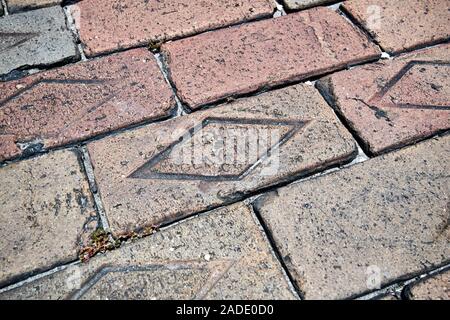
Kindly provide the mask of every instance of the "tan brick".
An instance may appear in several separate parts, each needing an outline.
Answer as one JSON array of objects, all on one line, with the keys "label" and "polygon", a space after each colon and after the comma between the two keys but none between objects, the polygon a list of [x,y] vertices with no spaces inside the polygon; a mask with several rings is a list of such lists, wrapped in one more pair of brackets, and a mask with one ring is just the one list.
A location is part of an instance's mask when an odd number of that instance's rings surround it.
[{"label": "tan brick", "polygon": [[121,49],[178,38],[244,21],[270,16],[274,10],[274,2],[270,0],[204,0],[200,1],[178,0],[143,1],[138,0],[86,0],[78,3],[71,8],[79,30],[80,38],[84,45],[87,55],[95,55],[114,50]]},{"label": "tan brick", "polygon": [[121,248],[93,258],[87,263],[74,266],[26,284],[10,291],[0,293],[0,299],[146,299],[292,299],[296,297],[289,288],[279,263],[273,255],[256,219],[246,205],[238,204],[208,213],[176,225],[141,240],[125,245]]},{"label": "tan brick", "polygon": [[367,65],[337,73],[319,82],[319,86],[330,99],[337,109],[345,118],[354,131],[359,135],[369,152],[376,154],[417,141],[450,128],[450,83],[448,75],[450,71],[450,45],[446,44],[402,56],[395,59]]},{"label": "tan brick", "polygon": [[165,44],[161,48],[166,58],[171,76],[180,97],[189,107],[194,108],[231,96],[255,91],[262,88],[312,77],[356,63],[373,59],[379,56],[378,49],[373,45],[356,29],[336,12],[326,8],[315,8],[274,19],[265,20],[207,33]]},{"label": "tan brick", "polygon": [[14,163],[0,169],[0,176],[3,186],[0,190],[0,249],[0,284],[3,285],[22,277],[77,259],[77,252],[83,241],[83,234],[92,231],[97,226],[95,212],[87,181],[74,151],[67,150],[52,153],[18,163]]},{"label": "tan brick", "polygon": [[356,151],[356,147],[349,133],[339,124],[332,111],[313,86],[299,85],[244,99],[216,108],[148,126],[87,144],[94,166],[94,172],[109,221],[115,235],[139,230],[148,225],[165,223],[216,206],[238,200],[256,190],[295,178],[353,158]]},{"label": "tan brick", "polygon": [[294,184],[271,193],[257,200],[256,207],[273,238],[289,270],[307,299],[338,299],[352,297],[425,271],[445,263],[450,257],[450,231],[448,227],[450,180],[449,176],[450,162],[443,160],[450,158],[450,137],[449,135],[370,160],[330,174]]},{"label": "tan brick", "polygon": [[175,104],[172,91],[162,75],[152,54],[143,48],[130,51],[37,74],[15,81],[0,83],[2,98],[0,102],[0,160],[7,159],[35,149],[55,147],[92,137],[96,135],[152,119],[156,119],[168,116]]},{"label": "tan brick", "polygon": [[381,46],[386,51],[390,53],[396,53],[420,47],[427,46],[450,39],[450,30],[448,26],[450,25],[450,2],[447,0],[398,0],[394,1],[390,0],[350,0],[344,2],[343,8],[353,16],[374,38]]}]

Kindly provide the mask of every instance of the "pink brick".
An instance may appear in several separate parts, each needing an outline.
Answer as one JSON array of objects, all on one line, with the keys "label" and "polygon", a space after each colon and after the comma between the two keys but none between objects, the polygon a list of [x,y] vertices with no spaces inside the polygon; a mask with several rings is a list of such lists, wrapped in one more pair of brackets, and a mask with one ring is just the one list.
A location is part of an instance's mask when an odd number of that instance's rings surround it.
[{"label": "pink brick", "polygon": [[329,95],[338,111],[346,118],[349,124],[359,136],[369,152],[377,154],[417,141],[450,128],[450,83],[449,79],[450,65],[450,45],[446,44],[429,49],[422,50],[390,60],[355,68],[351,70],[336,73],[320,81],[319,86],[325,94]]},{"label": "pink brick", "polygon": [[103,133],[147,120],[168,116],[174,104],[172,92],[162,75],[152,54],[144,48],[130,51],[37,74],[15,81],[0,83],[0,91],[2,95],[0,99],[0,161],[20,155],[23,151],[23,145],[29,144],[47,148],[54,147],[81,140]]},{"label": "pink brick", "polygon": [[315,8],[310,10],[292,14],[274,19],[265,20],[207,33],[162,45],[162,50],[169,66],[172,79],[182,100],[193,108],[231,96],[251,92],[261,88],[308,78],[364,61],[370,60],[379,56],[379,50],[361,33],[337,13],[327,8]]},{"label": "pink brick", "polygon": [[114,50],[178,38],[244,21],[269,16],[274,12],[274,2],[270,0],[204,0],[200,1],[182,0],[161,0],[157,1],[129,0],[85,0],[72,7],[72,12],[77,24],[81,40],[85,46],[87,55],[95,55]]}]

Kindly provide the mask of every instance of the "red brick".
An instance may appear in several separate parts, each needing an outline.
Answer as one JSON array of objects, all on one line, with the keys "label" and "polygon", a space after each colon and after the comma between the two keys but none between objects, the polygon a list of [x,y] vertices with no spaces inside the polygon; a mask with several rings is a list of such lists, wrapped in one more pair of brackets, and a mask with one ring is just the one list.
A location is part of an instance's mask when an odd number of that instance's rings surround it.
[{"label": "red brick", "polygon": [[377,42],[389,53],[397,53],[403,51],[444,41],[450,37],[450,1],[446,0],[398,0],[394,1],[390,0],[351,0],[344,3],[344,9],[368,30]]},{"label": "red brick", "polygon": [[320,81],[319,86],[332,98],[336,108],[347,120],[349,124],[361,138],[369,151],[376,154],[419,140],[450,128],[450,45],[447,44],[401,56],[395,59],[359,67],[352,70],[340,72]]},{"label": "red brick", "polygon": [[81,40],[85,44],[87,55],[95,55],[114,50],[127,48],[152,42],[153,43],[186,36],[212,29],[271,15],[274,10],[274,2],[270,0],[204,0],[200,1],[180,0],[167,0],[153,1],[131,0],[85,0],[75,5],[72,9],[73,15],[77,23]]},{"label": "red brick", "polygon": [[307,78],[341,68],[351,64],[372,59],[378,56],[379,52],[366,38],[337,13],[326,8],[317,8],[281,17],[208,33],[166,44],[162,48],[169,66],[172,79],[182,100],[192,108],[196,108],[203,104],[208,104],[226,97],[254,91],[260,88]]},{"label": "red brick", "polygon": [[450,255],[448,220],[449,216],[450,162],[446,161],[450,155],[450,135],[438,139],[434,139],[328,174],[282,188],[260,197],[255,204],[281,255],[294,280],[302,292],[305,299],[346,299],[383,287],[391,283],[423,273],[447,262]]},{"label": "red brick", "polygon": [[0,161],[20,155],[23,151],[20,147],[21,143],[43,144],[44,148],[59,146],[150,119],[160,118],[168,115],[174,103],[171,90],[162,75],[153,56],[146,49],[139,49],[37,74],[15,81],[0,83],[2,95],[0,102]]}]

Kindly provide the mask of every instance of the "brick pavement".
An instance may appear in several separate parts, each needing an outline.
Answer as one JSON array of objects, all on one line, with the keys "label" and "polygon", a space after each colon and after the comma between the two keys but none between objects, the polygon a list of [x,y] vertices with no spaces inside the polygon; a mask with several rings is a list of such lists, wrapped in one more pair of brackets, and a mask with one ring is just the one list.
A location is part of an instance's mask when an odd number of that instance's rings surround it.
[{"label": "brick pavement", "polygon": [[[72,9],[74,16],[79,27],[80,38],[88,55],[95,55],[114,50],[127,48],[146,43],[157,43],[194,34],[213,29],[241,22],[270,16],[274,10],[274,2],[270,0],[241,1],[237,0],[219,0],[187,1],[183,0],[143,1],[130,0],[126,1],[118,0],[90,0],[77,3]],[[102,10],[98,10],[101,6]]]},{"label": "brick pavement", "polygon": [[417,1],[351,0],[329,6],[330,1],[283,0],[284,10],[273,0],[168,1],[92,0],[69,2],[54,0],[6,0],[6,10],[0,9],[0,103],[0,236],[0,299],[342,299],[346,298],[409,299],[448,299],[449,241],[449,195],[450,109],[448,0]]},{"label": "brick pavement", "polygon": [[422,50],[390,60],[358,67],[351,70],[336,73],[321,80],[319,86],[335,107],[343,116],[362,141],[368,152],[376,154],[409,144],[450,128],[450,106],[449,102],[450,90],[449,72],[450,68],[450,45],[446,44],[428,49]]},{"label": "brick pavement", "polygon": [[27,148],[39,147],[44,149],[71,143],[113,130],[152,119],[167,117],[176,104],[172,92],[165,80],[152,54],[143,48],[54,69],[14,81],[0,83],[0,89],[4,95],[0,103],[0,161],[28,152]]},{"label": "brick pavement", "polygon": [[332,71],[353,64],[373,59],[379,56],[379,51],[373,44],[369,43],[365,36],[338,14],[326,8],[313,9],[273,19],[256,22],[208,33],[162,45],[162,51],[166,59],[170,74],[179,96],[189,107],[194,108],[231,96],[244,94],[263,88],[296,81]]}]

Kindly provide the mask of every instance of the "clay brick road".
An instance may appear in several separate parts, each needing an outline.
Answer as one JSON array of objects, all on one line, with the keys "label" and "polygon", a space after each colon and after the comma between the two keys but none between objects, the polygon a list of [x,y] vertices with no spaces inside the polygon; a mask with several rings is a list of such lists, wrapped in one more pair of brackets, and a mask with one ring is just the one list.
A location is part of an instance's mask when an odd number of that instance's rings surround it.
[{"label": "clay brick road", "polygon": [[349,0],[341,2],[325,0],[171,0],[151,1],[129,0],[8,0],[0,2],[0,259],[0,299],[389,299],[450,300],[450,176],[450,9],[448,0]]}]

